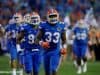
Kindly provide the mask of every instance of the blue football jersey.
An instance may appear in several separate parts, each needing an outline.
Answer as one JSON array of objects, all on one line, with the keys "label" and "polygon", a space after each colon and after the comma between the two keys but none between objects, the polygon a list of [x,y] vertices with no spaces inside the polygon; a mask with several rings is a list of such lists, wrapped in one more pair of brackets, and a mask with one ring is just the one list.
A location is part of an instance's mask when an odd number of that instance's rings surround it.
[{"label": "blue football jersey", "polygon": [[45,41],[49,42],[50,48],[48,48],[49,50],[48,51],[56,49],[60,49],[60,45],[61,35],[65,30],[65,24],[61,22],[59,22],[55,25],[53,26],[48,23],[48,22],[44,22],[40,24],[39,29],[42,30],[43,34],[43,38],[42,36],[43,40],[44,41]]},{"label": "blue football jersey", "polygon": [[40,46],[34,43],[34,40],[36,35],[38,31],[37,29],[34,29],[32,25],[28,24],[24,24],[21,28],[22,31],[24,31],[24,38],[22,44],[23,42],[23,48],[24,46],[25,50],[35,50],[36,49],[37,50],[38,49],[39,51],[40,47]]},{"label": "blue football jersey", "polygon": [[11,34],[11,36],[10,39],[8,35],[7,38],[9,39],[7,39],[9,43],[12,43],[10,44],[16,45],[16,36],[18,32],[19,26],[15,23],[13,24],[11,24],[7,25],[6,30],[5,28],[6,34],[12,33]]},{"label": "blue football jersey", "polygon": [[75,27],[73,30],[75,36],[74,43],[80,45],[87,45],[88,41],[88,29],[84,27],[85,28]]}]

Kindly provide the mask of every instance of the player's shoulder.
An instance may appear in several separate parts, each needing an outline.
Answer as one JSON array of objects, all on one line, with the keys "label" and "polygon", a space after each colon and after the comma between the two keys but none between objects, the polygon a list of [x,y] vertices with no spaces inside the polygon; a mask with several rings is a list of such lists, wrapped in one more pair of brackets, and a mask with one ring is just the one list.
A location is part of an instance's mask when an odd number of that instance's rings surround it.
[{"label": "player's shoulder", "polygon": [[30,29],[31,28],[29,24],[25,23],[24,24],[20,26],[20,30],[25,31]]},{"label": "player's shoulder", "polygon": [[15,23],[11,24],[7,24],[5,28],[8,29],[12,27],[14,27]]},{"label": "player's shoulder", "polygon": [[61,25],[65,25],[65,23],[60,21],[59,24]]},{"label": "player's shoulder", "polygon": [[30,28],[31,27],[30,24],[26,23],[21,26],[26,29],[26,28]]},{"label": "player's shoulder", "polygon": [[42,21],[39,26],[39,29],[45,28],[47,26],[47,22],[46,21]]},{"label": "player's shoulder", "polygon": [[72,29],[72,31],[76,31],[79,27],[76,25],[74,25]]},{"label": "player's shoulder", "polygon": [[65,23],[60,21],[59,23],[58,21],[58,26],[63,29],[66,30],[66,28]]},{"label": "player's shoulder", "polygon": [[39,23],[41,24],[40,25],[44,26],[45,25],[47,24],[47,21],[43,21]]},{"label": "player's shoulder", "polygon": [[60,21],[59,23],[58,21],[58,25],[61,27],[65,27],[65,23]]}]

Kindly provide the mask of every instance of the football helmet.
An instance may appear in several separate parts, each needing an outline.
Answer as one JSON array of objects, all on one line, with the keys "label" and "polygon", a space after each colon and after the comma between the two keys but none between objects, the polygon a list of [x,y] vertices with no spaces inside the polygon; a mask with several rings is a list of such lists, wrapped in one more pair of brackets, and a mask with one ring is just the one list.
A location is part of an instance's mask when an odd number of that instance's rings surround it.
[{"label": "football helmet", "polygon": [[31,15],[31,24],[35,25],[39,25],[40,23],[40,17],[38,13],[36,12],[32,12]]},{"label": "football helmet", "polygon": [[13,18],[9,20],[9,24],[14,24],[15,22],[14,18]]},{"label": "football helmet", "polygon": [[17,22],[18,24],[23,22],[23,18],[21,14],[22,13],[15,13],[13,17],[13,18],[16,24]]},{"label": "football helmet", "polygon": [[30,23],[31,19],[31,17],[29,13],[28,13],[24,15],[23,19],[25,23]]},{"label": "football helmet", "polygon": [[56,24],[59,20],[59,16],[58,12],[54,9],[49,9],[47,12],[47,21],[51,24]]},{"label": "football helmet", "polygon": [[78,22],[78,27],[83,28],[85,27],[85,23],[83,19],[80,19]]}]

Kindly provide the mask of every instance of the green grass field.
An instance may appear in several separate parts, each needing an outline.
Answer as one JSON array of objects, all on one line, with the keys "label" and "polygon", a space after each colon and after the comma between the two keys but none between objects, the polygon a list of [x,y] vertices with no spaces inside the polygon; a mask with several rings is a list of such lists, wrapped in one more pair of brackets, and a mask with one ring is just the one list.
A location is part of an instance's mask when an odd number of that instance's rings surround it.
[{"label": "green grass field", "polygon": [[[60,67],[58,73],[58,75],[77,75],[76,72],[75,68],[73,67],[73,63],[70,61],[65,61],[67,62],[63,62]],[[88,62],[88,72],[84,74],[80,74],[83,75],[100,75],[100,62]],[[10,71],[11,70],[9,64],[9,58],[5,56],[0,56],[0,71]],[[41,67],[40,75],[44,75],[43,67]],[[10,75],[12,74],[0,73],[0,75]]]}]

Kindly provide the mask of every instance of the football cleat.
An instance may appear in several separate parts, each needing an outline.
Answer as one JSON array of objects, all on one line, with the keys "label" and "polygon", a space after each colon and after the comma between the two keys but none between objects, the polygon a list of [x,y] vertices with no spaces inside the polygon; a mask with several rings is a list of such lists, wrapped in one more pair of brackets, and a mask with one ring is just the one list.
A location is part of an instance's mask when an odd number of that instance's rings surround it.
[{"label": "football cleat", "polygon": [[84,63],[83,68],[83,72],[86,73],[87,71],[87,63]]},{"label": "football cleat", "polygon": [[49,9],[47,12],[47,21],[51,24],[56,24],[59,20],[59,16],[58,12],[54,9]]},{"label": "football cleat", "polygon": [[75,67],[76,69],[78,65],[76,60],[75,59],[73,63]]},{"label": "football cleat", "polygon": [[81,74],[82,72],[82,70],[81,66],[78,66],[77,74]]}]

